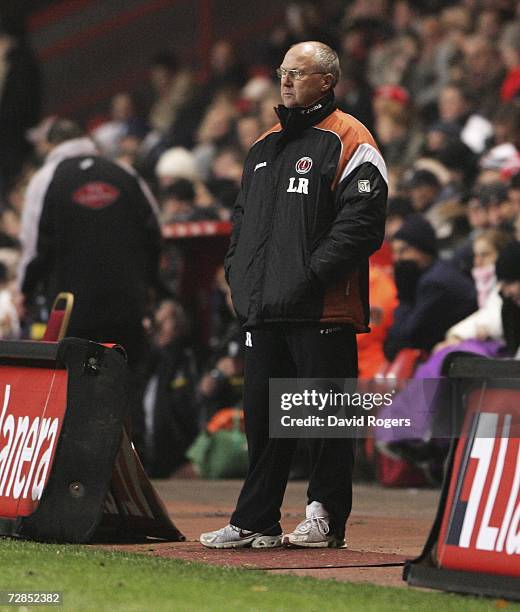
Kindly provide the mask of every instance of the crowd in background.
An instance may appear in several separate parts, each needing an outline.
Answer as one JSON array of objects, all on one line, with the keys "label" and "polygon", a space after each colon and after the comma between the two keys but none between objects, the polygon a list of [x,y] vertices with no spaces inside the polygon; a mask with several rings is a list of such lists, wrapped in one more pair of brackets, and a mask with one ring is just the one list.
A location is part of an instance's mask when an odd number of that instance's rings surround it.
[{"label": "crowd in background", "polygon": [[[149,80],[154,102],[147,109],[129,91],[114,94],[105,117],[93,116],[86,127],[103,155],[133,167],[147,180],[159,204],[161,224],[209,220],[228,221],[240,186],[243,164],[251,144],[277,121],[274,109],[280,102],[275,72],[288,46],[303,40],[321,40],[339,51],[343,74],[335,90],[338,107],[360,119],[372,132],[386,161],[390,181],[386,242],[373,258],[370,277],[372,334],[359,337],[361,378],[369,379],[381,372],[402,348],[412,346],[433,354],[470,339],[508,345],[513,354],[518,347],[505,334],[501,318],[502,299],[493,266],[507,244],[520,240],[520,3],[513,0],[468,0],[428,3],[405,0],[354,0],[350,2],[293,2],[287,9],[285,18],[259,46],[254,64],[243,64],[241,50],[227,40],[216,41],[211,50],[209,77],[202,82],[189,66],[180,65],[173,52],[165,51],[150,59]],[[165,477],[185,463],[185,452],[204,423],[221,408],[239,403],[242,371],[242,340],[221,271],[216,276],[210,304],[211,317],[209,337],[202,347],[198,322],[184,304],[178,287],[183,265],[180,252],[170,245],[164,251],[162,272],[165,298],[152,305],[147,322],[150,344],[145,405],[150,473]],[[22,118],[5,109],[17,92],[12,73],[15,68],[24,79],[35,70],[22,44],[0,32],[0,142],[8,132],[14,143],[8,168],[0,164],[2,197],[0,213],[0,334],[2,338],[28,337],[31,323],[46,318],[43,312],[21,313],[17,306],[16,272],[20,249],[19,228],[27,182],[46,154],[46,135],[54,118],[48,117],[21,136],[16,126],[26,129],[35,121],[35,107]],[[504,280],[515,281],[514,271]]]}]

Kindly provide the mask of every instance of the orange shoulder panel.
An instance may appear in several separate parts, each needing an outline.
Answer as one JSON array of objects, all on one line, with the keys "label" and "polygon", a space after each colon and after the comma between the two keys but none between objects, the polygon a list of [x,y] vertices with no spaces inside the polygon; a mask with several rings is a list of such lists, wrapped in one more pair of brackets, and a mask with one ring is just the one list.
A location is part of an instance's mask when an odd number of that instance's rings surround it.
[{"label": "orange shoulder panel", "polygon": [[281,131],[281,125],[282,124],[278,123],[272,127],[261,135],[256,139],[252,146],[253,146],[257,143],[265,138],[270,134],[272,133]]},{"label": "orange shoulder panel", "polygon": [[360,144],[367,143],[379,150],[375,141],[368,129],[359,121],[354,117],[339,110],[336,110],[315,126],[316,128],[332,132],[336,134],[342,143],[342,149],[334,181],[332,187],[334,189],[346,165]]}]

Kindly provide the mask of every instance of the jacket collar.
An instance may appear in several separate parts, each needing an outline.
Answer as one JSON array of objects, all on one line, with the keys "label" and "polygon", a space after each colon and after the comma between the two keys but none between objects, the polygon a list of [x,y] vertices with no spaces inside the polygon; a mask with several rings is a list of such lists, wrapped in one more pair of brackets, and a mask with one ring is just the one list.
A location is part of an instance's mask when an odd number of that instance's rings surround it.
[{"label": "jacket collar", "polygon": [[79,138],[71,139],[60,144],[50,151],[45,160],[46,163],[51,162],[58,163],[65,159],[72,157],[78,157],[84,155],[97,155],[97,150],[91,138],[85,137]]},{"label": "jacket collar", "polygon": [[329,90],[327,94],[311,105],[307,107],[298,107],[288,108],[283,105],[279,105],[274,109],[282,126],[284,132],[295,133],[318,123],[334,111],[337,107],[333,90]]}]

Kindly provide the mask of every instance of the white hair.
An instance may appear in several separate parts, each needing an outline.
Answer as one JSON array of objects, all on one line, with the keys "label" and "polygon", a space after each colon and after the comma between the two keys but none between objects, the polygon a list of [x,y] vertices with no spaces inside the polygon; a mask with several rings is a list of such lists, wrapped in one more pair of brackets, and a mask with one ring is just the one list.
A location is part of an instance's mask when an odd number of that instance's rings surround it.
[{"label": "white hair", "polygon": [[341,73],[339,58],[336,52],[330,47],[324,43],[317,41],[307,41],[302,43],[297,43],[291,46],[291,49],[300,45],[311,45],[313,49],[314,60],[317,68],[324,73],[329,73],[333,75],[332,89],[340,79]]},{"label": "white hair", "polygon": [[333,87],[336,85],[340,77],[341,73],[338,55],[335,51],[326,45],[322,43],[320,45],[316,45],[315,52],[315,57],[317,66],[326,73],[332,74],[334,78]]}]

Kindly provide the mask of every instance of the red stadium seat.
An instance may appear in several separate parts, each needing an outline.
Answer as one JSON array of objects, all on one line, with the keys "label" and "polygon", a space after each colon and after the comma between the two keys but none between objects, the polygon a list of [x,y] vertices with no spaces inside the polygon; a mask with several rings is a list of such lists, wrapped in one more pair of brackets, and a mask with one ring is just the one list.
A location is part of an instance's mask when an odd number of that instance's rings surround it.
[{"label": "red stadium seat", "polygon": [[411,378],[416,368],[421,361],[424,361],[426,354],[423,350],[412,348],[403,348],[397,355],[392,362],[388,363],[384,368],[381,373],[376,376],[376,378],[388,378],[398,380],[402,380]]},{"label": "red stadium seat", "polygon": [[44,335],[42,339],[44,341],[58,341],[64,338],[67,330],[74,302],[74,294],[67,292],[63,292],[58,294],[53,304],[49,317]]},{"label": "red stadium seat", "polygon": [[[403,458],[385,451],[381,448],[375,448],[374,439],[368,438],[365,442],[365,453],[369,460],[375,463],[376,478],[381,485],[389,487],[415,487],[427,485],[429,482],[423,470]],[[373,382],[381,390],[385,389],[385,382],[394,381],[393,385],[398,389],[406,384],[406,380],[412,378],[415,370],[420,363],[424,361],[427,355],[423,350],[411,348],[404,348],[397,355],[394,360],[386,365]]]}]

